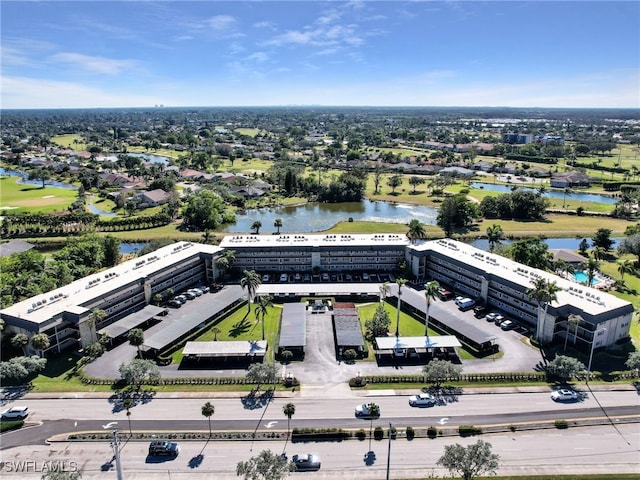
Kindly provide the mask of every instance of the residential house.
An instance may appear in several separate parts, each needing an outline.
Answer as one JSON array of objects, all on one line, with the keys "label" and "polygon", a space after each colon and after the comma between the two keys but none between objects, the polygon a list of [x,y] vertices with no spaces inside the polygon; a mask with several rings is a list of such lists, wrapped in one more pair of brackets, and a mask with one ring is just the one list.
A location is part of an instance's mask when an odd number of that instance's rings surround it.
[{"label": "residential house", "polygon": [[574,171],[569,172],[554,173],[552,177],[550,183],[551,187],[561,188],[574,187],[589,187],[591,183],[590,178],[588,175],[582,172]]}]

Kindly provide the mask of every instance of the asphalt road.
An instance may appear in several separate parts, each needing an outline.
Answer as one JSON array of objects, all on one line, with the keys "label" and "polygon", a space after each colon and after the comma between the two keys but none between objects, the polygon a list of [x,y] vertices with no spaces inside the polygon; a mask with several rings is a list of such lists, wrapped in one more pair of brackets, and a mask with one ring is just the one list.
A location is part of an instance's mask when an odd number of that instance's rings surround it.
[{"label": "asphalt road", "polygon": [[[124,475],[129,480],[177,480],[197,478],[214,478],[218,480],[238,479],[235,473],[236,464],[264,450],[291,455],[298,453],[314,453],[320,455],[322,466],[319,472],[293,473],[290,478],[363,480],[385,478],[389,440],[378,441],[350,441],[338,443],[328,442],[293,444],[284,441],[246,442],[181,442],[181,453],[176,459],[158,459],[147,457],[147,442],[122,442],[121,463]],[[550,476],[575,472],[587,473],[640,472],[638,457],[640,445],[640,433],[636,425],[620,425],[618,429],[607,426],[561,430],[485,435],[481,438],[491,443],[493,451],[500,455],[500,475],[513,475],[532,473]],[[51,446],[25,446],[3,451],[4,466],[1,472],[3,478],[30,479],[40,478],[43,466],[57,462],[69,468],[80,468],[83,472],[83,479],[104,479],[116,477],[112,451],[108,442],[96,443],[57,443]],[[432,475],[442,477],[447,473],[435,465],[445,446],[455,443],[465,445],[476,442],[477,438],[437,438],[433,439],[395,440],[391,442],[390,479],[424,478]]]}]

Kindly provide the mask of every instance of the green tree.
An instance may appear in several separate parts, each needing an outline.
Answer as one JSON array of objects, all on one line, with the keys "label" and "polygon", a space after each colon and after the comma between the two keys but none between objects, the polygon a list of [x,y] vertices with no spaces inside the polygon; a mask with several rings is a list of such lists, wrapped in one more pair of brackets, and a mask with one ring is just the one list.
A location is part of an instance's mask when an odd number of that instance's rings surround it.
[{"label": "green tree", "polygon": [[229,270],[235,261],[236,257],[235,256],[235,250],[231,250],[225,249],[221,254],[221,255],[216,258],[215,263],[216,266],[221,273],[219,277],[223,277],[225,273]]},{"label": "green tree", "polygon": [[217,194],[209,190],[201,189],[196,193],[192,194],[186,198],[186,204],[182,211],[183,221],[183,228],[195,231],[216,230],[220,225],[226,221],[230,221],[232,217],[226,216],[226,211],[227,207],[224,200]]},{"label": "green tree", "polygon": [[138,392],[143,384],[156,384],[161,377],[160,372],[156,364],[151,360],[132,359],[128,364],[122,363],[119,368],[119,372],[124,383],[135,387]]},{"label": "green tree", "polygon": [[625,365],[628,369],[633,370],[637,372],[640,370],[640,351],[634,351],[629,353],[629,355],[625,363]]},{"label": "green tree", "polygon": [[513,260],[528,266],[542,270],[547,270],[550,264],[550,256],[547,244],[539,238],[530,238],[514,242],[509,248],[508,253]]},{"label": "green tree", "polygon": [[251,311],[251,304],[255,296],[256,292],[258,288],[261,284],[261,279],[258,273],[254,270],[243,270],[243,276],[240,282],[241,288],[247,290],[248,308],[248,313],[252,312]]},{"label": "green tree", "polygon": [[256,319],[261,322],[262,330],[262,340],[265,340],[265,329],[264,320],[265,316],[269,311],[269,307],[273,306],[272,299],[271,295],[262,295],[258,297],[256,304],[255,312]]},{"label": "green tree", "polygon": [[494,251],[496,244],[499,244],[503,238],[504,233],[502,227],[496,224],[493,224],[487,228],[486,232],[489,246],[489,250],[491,253]]},{"label": "green tree", "polygon": [[590,257],[587,261],[585,266],[587,275],[587,284],[590,288],[593,284],[593,281],[595,277],[596,272],[600,269],[600,262],[594,257]]},{"label": "green tree", "polygon": [[388,312],[384,309],[384,304],[380,303],[376,309],[372,318],[365,321],[365,335],[369,341],[374,341],[376,337],[383,337],[388,335],[391,321]]},{"label": "green tree", "polygon": [[567,326],[567,330],[565,338],[564,349],[566,352],[567,343],[569,335],[569,327],[573,328],[574,335],[573,344],[575,345],[577,337],[578,327],[581,321],[583,320],[581,316],[576,314],[569,314],[567,320],[568,325]]},{"label": "green tree", "polygon": [[237,476],[241,477],[245,480],[282,480],[289,475],[289,464],[286,458],[274,453],[269,450],[262,450],[259,455],[252,457],[246,462],[242,461],[237,463],[236,472]]},{"label": "green tree", "polygon": [[208,401],[202,406],[201,411],[202,415],[208,420],[209,432],[209,437],[211,437],[211,418],[214,413],[215,413],[215,406]]},{"label": "green tree", "polygon": [[137,348],[137,357],[142,358],[140,347],[144,342],[144,331],[139,328],[134,328],[128,331],[128,336],[129,344]]},{"label": "green tree", "polygon": [[270,363],[255,363],[250,365],[246,376],[249,381],[257,384],[256,390],[260,389],[261,385],[265,384],[274,385],[276,378],[278,369],[274,363],[268,362]]},{"label": "green tree", "polygon": [[541,336],[544,331],[548,305],[556,301],[557,301],[557,294],[562,290],[555,281],[550,281],[542,277],[539,277],[532,281],[533,287],[527,290],[527,295],[530,300],[535,301],[538,307],[538,318],[536,328],[536,340],[540,341]]},{"label": "green tree", "polygon": [[392,195],[395,195],[395,192],[396,188],[402,185],[403,179],[401,175],[396,174],[396,175],[391,176],[388,180],[387,185],[391,187],[392,189]]},{"label": "green tree", "polygon": [[424,178],[416,176],[411,176],[408,181],[409,183],[413,188],[413,192],[415,195],[416,191],[416,187],[425,183],[426,182]]},{"label": "green tree", "polygon": [[37,356],[20,356],[12,358],[8,361],[4,362],[0,362],[0,380],[12,379],[18,382],[22,382],[30,377],[34,377],[46,367],[47,362],[46,358],[41,358]]},{"label": "green tree", "polygon": [[82,471],[66,471],[62,469],[53,469],[49,470],[41,476],[41,480],[80,480],[82,477]]},{"label": "green tree", "polygon": [[389,282],[385,282],[381,284],[380,283],[379,292],[379,299],[380,303],[384,303],[384,302],[389,294],[390,293],[390,289]]},{"label": "green tree", "polygon": [[16,333],[10,340],[11,346],[17,349],[21,349],[26,355],[26,348],[29,342],[29,338],[26,334],[22,333]]},{"label": "green tree", "polygon": [[450,361],[438,359],[437,358],[431,360],[428,364],[423,367],[423,372],[425,381],[433,384],[436,389],[439,389],[444,381],[458,378],[462,372],[462,366],[454,364]]},{"label": "green tree", "polygon": [[604,248],[605,252],[609,252],[614,242],[611,238],[612,230],[607,228],[599,228],[592,239],[592,243],[594,247],[600,247]]},{"label": "green tree", "polygon": [[450,237],[455,228],[461,228],[467,226],[478,213],[478,207],[463,194],[456,194],[445,199],[442,203],[437,216],[437,225],[441,227],[445,232],[445,236]]},{"label": "green tree", "polygon": [[283,406],[283,412],[285,416],[286,416],[288,420],[287,427],[287,438],[289,438],[290,426],[290,421],[293,416],[295,413],[295,406],[293,403],[289,402]]},{"label": "green tree", "polygon": [[632,275],[635,271],[634,262],[629,259],[625,259],[618,262],[618,266],[617,270],[620,275],[621,275],[621,278],[624,282],[624,275],[627,273]]},{"label": "green tree", "polygon": [[30,342],[33,347],[40,352],[41,356],[43,355],[44,351],[50,347],[50,341],[48,335],[43,333],[39,333],[32,336]]},{"label": "green tree", "polygon": [[431,302],[436,299],[438,295],[438,291],[440,287],[439,283],[436,281],[432,281],[425,284],[425,292],[424,290],[426,304],[425,323],[425,334],[427,341],[427,346],[429,343],[429,332],[428,334],[429,326],[429,314]]},{"label": "green tree", "polygon": [[262,222],[260,221],[254,221],[251,226],[251,228],[254,232],[255,234],[259,234],[259,231],[262,226]]},{"label": "green tree", "polygon": [[579,246],[578,248],[581,254],[585,255],[589,247],[589,244],[587,240],[583,238],[579,244]]},{"label": "green tree", "polygon": [[585,369],[585,365],[576,358],[562,355],[558,355],[547,365],[546,369],[548,374],[561,380],[566,381],[570,380]]},{"label": "green tree", "polygon": [[396,331],[395,333],[396,337],[399,337],[399,325],[400,321],[401,303],[402,288],[407,282],[407,280],[402,278],[397,278],[396,282],[398,286],[397,303],[397,312]]},{"label": "green tree", "polygon": [[618,253],[622,255],[625,254],[632,254],[637,256],[637,263],[640,263],[640,233],[636,233],[622,239],[618,247]]},{"label": "green tree", "polygon": [[282,228],[283,224],[283,223],[282,219],[278,218],[274,220],[274,227],[278,229],[277,230],[276,234],[280,235],[280,228]]},{"label": "green tree", "polygon": [[463,480],[471,480],[476,476],[486,473],[495,474],[499,466],[499,455],[492,453],[491,444],[482,440],[477,440],[479,441],[466,447],[459,444],[445,446],[444,454],[437,462],[437,464],[447,469],[453,475],[461,476]]},{"label": "green tree", "polygon": [[51,179],[51,173],[49,170],[42,168],[37,168],[32,170],[29,174],[29,180],[35,180],[43,182],[41,188],[45,188],[45,184],[47,180]]},{"label": "green tree", "polygon": [[423,224],[417,219],[412,219],[408,225],[408,231],[406,235],[413,245],[417,240],[426,238],[426,231]]},{"label": "green tree", "polygon": [[125,398],[122,405],[123,407],[126,411],[126,416],[127,416],[130,435],[130,437],[132,436],[131,415],[131,409],[133,406],[133,401],[129,398]]}]

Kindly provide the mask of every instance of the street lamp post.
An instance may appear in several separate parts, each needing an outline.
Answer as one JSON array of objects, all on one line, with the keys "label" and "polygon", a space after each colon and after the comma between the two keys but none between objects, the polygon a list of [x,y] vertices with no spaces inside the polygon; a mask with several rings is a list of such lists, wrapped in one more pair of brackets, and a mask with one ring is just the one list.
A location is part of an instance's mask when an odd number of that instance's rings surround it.
[{"label": "street lamp post", "polygon": [[390,476],[390,463],[391,447],[391,443],[393,427],[391,423],[389,423],[389,429],[388,448],[387,463],[386,476],[386,480],[389,480]]},{"label": "street lamp post", "polygon": [[122,468],[120,460],[120,448],[118,434],[117,422],[111,422],[106,425],[102,425],[105,430],[111,428],[112,430],[113,439],[111,445],[113,449],[116,466],[117,480],[123,480],[123,475]]},{"label": "street lamp post", "polygon": [[594,349],[596,341],[596,337],[603,333],[607,331],[606,327],[595,331],[594,334],[592,341],[590,353],[587,370],[586,383],[588,385],[590,378],[592,361],[593,357]]}]

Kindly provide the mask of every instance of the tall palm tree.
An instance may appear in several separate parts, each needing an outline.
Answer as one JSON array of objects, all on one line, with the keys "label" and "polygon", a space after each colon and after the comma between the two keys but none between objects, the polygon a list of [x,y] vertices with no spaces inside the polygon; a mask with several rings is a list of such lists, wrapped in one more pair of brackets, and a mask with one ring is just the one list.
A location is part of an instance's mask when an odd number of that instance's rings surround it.
[{"label": "tall palm tree", "polygon": [[209,437],[211,437],[211,416],[215,413],[215,409],[214,405],[207,401],[202,407],[201,410],[202,415],[208,419],[209,431]]},{"label": "tall palm tree", "polygon": [[256,319],[261,320],[262,328],[262,340],[265,340],[265,331],[264,320],[265,316],[268,312],[270,307],[273,305],[272,301],[272,297],[269,295],[263,295],[258,297],[256,304],[255,313]]},{"label": "tall palm tree", "polygon": [[563,191],[563,209],[567,208],[566,207],[566,200],[567,196],[571,196],[573,192],[569,187],[565,187]]},{"label": "tall palm tree", "polygon": [[122,407],[126,410],[126,414],[128,421],[130,436],[131,437],[132,436],[131,415],[131,409],[133,406],[133,402],[130,398],[126,398],[123,402]]},{"label": "tall palm tree", "polygon": [[556,283],[555,281],[550,281],[544,278],[540,277],[533,280],[533,287],[527,290],[527,296],[532,300],[536,302],[538,306],[538,319],[536,327],[536,340],[540,341],[541,334],[544,330],[544,324],[546,320],[548,305],[557,300],[557,293],[562,290]]},{"label": "tall palm tree", "polygon": [[[577,337],[577,333],[579,324],[582,320],[582,316],[574,314],[569,314],[567,321],[569,326],[573,327],[574,334],[574,338],[573,342],[575,346]],[[569,333],[569,328],[567,328],[565,339],[564,350],[566,350]]]},{"label": "tall palm tree", "polygon": [[234,250],[229,250],[225,249],[220,256],[216,258],[215,263],[216,266],[220,272],[220,277],[223,277],[226,272],[232,265],[236,258]]},{"label": "tall palm tree", "polygon": [[248,303],[248,313],[252,312],[251,311],[251,304],[257,290],[257,289],[261,284],[261,279],[258,273],[254,270],[243,270],[243,277],[240,282],[241,287],[244,291],[245,287],[247,291]]},{"label": "tall palm tree", "polygon": [[607,251],[604,247],[598,246],[597,246],[592,249],[592,255],[597,261],[604,259],[607,253]]},{"label": "tall palm tree", "polygon": [[290,421],[292,417],[295,413],[295,405],[290,402],[283,406],[283,412],[285,416],[286,416],[288,420],[287,427],[287,438],[289,438],[290,426]]},{"label": "tall palm tree", "polygon": [[431,302],[437,298],[439,286],[441,285],[436,281],[432,281],[425,284],[425,297],[426,303],[425,326],[425,334],[427,342],[427,348],[429,343],[429,336],[428,332],[429,326],[429,313]]},{"label": "tall palm tree", "polygon": [[627,273],[631,274],[635,271],[634,262],[630,259],[625,259],[619,262],[618,263],[618,267],[617,272],[621,274],[621,279],[624,280],[624,275]]},{"label": "tall palm tree", "polygon": [[594,257],[590,257],[587,261],[586,265],[588,285],[590,288],[593,284],[593,282],[596,273],[600,267],[600,262]]},{"label": "tall palm tree", "polygon": [[417,240],[426,238],[426,231],[423,224],[417,219],[412,219],[408,225],[408,230],[406,235],[411,242],[413,245]]},{"label": "tall palm tree", "polygon": [[380,303],[383,303],[390,292],[390,287],[388,282],[384,282],[384,283],[380,285],[379,289],[380,293],[379,297],[380,299]]},{"label": "tall palm tree", "polygon": [[278,228],[276,234],[280,235],[280,229],[283,225],[283,223],[282,219],[278,218],[274,220],[274,227]]},{"label": "tall palm tree", "polygon": [[399,325],[401,306],[401,302],[402,286],[404,286],[407,282],[407,280],[402,278],[397,278],[396,282],[398,286],[398,290],[397,311],[396,336],[397,337],[399,337]]},{"label": "tall palm tree", "polygon": [[503,237],[503,230],[501,226],[496,224],[494,224],[487,228],[486,232],[488,240],[489,246],[489,250],[491,253],[494,251],[495,245],[500,243],[500,242]]},{"label": "tall palm tree", "polygon": [[251,229],[255,231],[254,232],[255,234],[259,234],[259,231],[262,226],[262,222],[260,221],[254,221],[251,226]]}]

